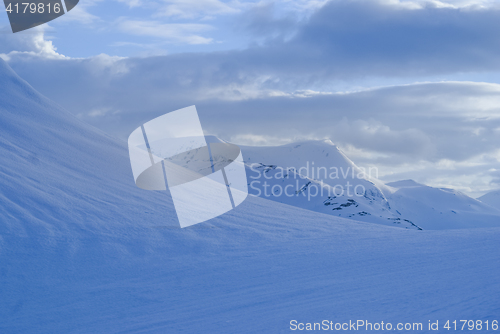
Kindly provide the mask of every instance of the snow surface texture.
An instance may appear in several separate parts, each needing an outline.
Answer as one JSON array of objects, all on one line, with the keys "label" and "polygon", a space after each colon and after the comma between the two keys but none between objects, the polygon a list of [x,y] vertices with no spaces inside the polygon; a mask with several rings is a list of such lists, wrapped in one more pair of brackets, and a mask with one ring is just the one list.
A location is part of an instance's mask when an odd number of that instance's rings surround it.
[{"label": "snow surface texture", "polygon": [[179,228],[171,200],[167,192],[142,191],[134,185],[128,159],[126,145],[81,122],[33,90],[0,60],[0,300],[0,333],[289,333],[289,320],[312,322],[327,319],[337,322],[361,319],[377,322],[421,322],[425,325],[429,320],[470,319],[495,320],[500,316],[499,228],[428,231],[407,230],[339,218],[258,198],[250,198],[235,210],[208,222],[185,229]]}]

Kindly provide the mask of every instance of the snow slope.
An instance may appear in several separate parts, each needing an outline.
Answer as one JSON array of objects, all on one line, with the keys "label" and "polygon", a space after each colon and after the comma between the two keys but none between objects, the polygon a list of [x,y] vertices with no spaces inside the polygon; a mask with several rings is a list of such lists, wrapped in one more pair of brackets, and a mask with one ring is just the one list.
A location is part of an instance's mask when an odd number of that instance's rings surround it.
[{"label": "snow slope", "polygon": [[82,123],[37,93],[0,61],[0,333],[288,333],[290,320],[313,322],[326,319],[336,322],[363,319],[375,322],[423,322],[450,319],[479,319],[491,321],[499,317],[499,228],[445,231],[427,231],[407,230],[347,220],[258,198],[251,198],[231,212],[205,223],[185,229],[179,229],[168,193],[139,190],[134,186],[125,145]]},{"label": "snow slope", "polygon": [[[2,158],[0,166],[0,200],[3,204],[0,209],[0,215],[6,219],[0,226],[0,233],[6,233],[27,236],[44,232],[57,236],[76,230],[83,231],[91,229],[107,231],[129,225],[133,228],[136,224],[128,216],[135,212],[149,212],[167,209],[165,194],[143,191],[135,187],[134,181],[130,177],[130,165],[125,144],[83,123],[36,92],[1,61],[0,66],[0,154]],[[50,217],[55,223],[47,224],[45,217]],[[168,215],[165,213],[162,220],[167,220]]]},{"label": "snow slope", "polygon": [[459,191],[445,188],[436,188],[423,185],[414,187],[403,187],[399,189],[391,195],[390,200],[391,206],[405,217],[414,222],[424,229],[472,228],[473,227],[496,227],[500,225],[500,211],[466,195]]},{"label": "snow slope", "polygon": [[498,191],[493,191],[486,194],[478,198],[480,201],[494,208],[499,209],[500,209],[500,190],[496,190]]}]

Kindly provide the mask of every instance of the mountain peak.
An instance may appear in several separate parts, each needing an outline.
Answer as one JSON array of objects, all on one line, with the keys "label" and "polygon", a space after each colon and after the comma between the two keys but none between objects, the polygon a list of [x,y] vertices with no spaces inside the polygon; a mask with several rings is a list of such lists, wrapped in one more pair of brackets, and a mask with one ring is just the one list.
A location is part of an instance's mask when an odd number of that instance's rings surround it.
[{"label": "mountain peak", "polygon": [[335,144],[329,139],[325,139],[322,141],[326,144],[332,145],[335,146]]}]

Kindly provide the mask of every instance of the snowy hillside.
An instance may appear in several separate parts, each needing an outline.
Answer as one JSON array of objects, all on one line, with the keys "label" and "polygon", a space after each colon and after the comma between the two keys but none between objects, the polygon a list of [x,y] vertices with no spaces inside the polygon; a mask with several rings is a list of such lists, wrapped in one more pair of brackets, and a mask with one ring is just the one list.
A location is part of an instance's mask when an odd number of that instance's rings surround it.
[{"label": "snowy hillside", "polygon": [[500,190],[498,190],[496,191],[490,192],[478,198],[480,201],[492,207],[500,210]]},{"label": "snowy hillside", "polygon": [[81,122],[33,90],[0,60],[0,333],[290,333],[290,321],[315,322],[327,319],[336,322],[363,319],[374,322],[422,322],[425,329],[428,320],[443,322],[454,317],[498,321],[500,284],[498,274],[500,228],[447,231],[417,231],[357,222],[252,197],[234,210],[211,221],[184,229],[179,228],[170,198],[166,192],[143,191],[134,185],[125,144]]},{"label": "snowy hillside", "polygon": [[445,229],[500,226],[500,211],[471,198],[460,192],[449,189],[438,189],[419,184],[412,180],[406,180],[385,184],[376,178],[377,172],[367,168],[361,169],[357,166],[338,148],[329,140],[323,141],[310,141],[274,147],[242,147],[247,170],[250,193],[271,200],[331,215],[379,224],[418,229]]},{"label": "snowy hillside", "polygon": [[444,188],[437,188],[421,185],[422,186],[406,187],[400,188],[390,196],[389,200],[393,208],[409,219],[415,222],[424,229],[472,228],[475,227],[496,227],[500,225],[500,211],[493,208],[456,190]]},{"label": "snowy hillside", "polygon": [[[0,199],[3,204],[0,209],[0,216],[5,218],[5,223],[0,225],[0,233],[27,236],[45,233],[56,236],[61,236],[70,231],[85,231],[90,229],[108,231],[129,225],[134,229],[137,225],[133,218],[139,212],[165,211],[158,223],[168,220],[174,225],[175,217],[169,218],[166,212],[169,202],[166,194],[138,190],[131,178],[130,164],[125,144],[85,124],[36,92],[13,72],[4,62],[0,60],[0,154],[2,161],[0,165]],[[45,217],[51,217],[52,223],[48,224]]]}]

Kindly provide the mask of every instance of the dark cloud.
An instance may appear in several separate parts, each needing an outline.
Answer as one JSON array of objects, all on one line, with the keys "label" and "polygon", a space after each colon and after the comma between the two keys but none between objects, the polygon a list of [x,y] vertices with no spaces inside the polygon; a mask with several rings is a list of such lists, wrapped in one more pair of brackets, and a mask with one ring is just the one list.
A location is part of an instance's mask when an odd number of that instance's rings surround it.
[{"label": "dark cloud", "polygon": [[[230,64],[242,74],[248,75],[255,73],[279,77],[282,88],[297,88],[301,86],[322,83],[332,80],[353,80],[365,77],[420,77],[433,75],[488,71],[500,69],[499,51],[500,10],[495,9],[437,7],[427,3],[415,10],[401,4],[388,4],[378,1],[335,0],[328,3],[311,16],[307,22],[295,21],[289,18],[274,19],[268,7],[259,8],[245,14],[249,29],[271,37],[277,34],[277,38],[269,38],[264,45],[251,47],[243,51],[233,52],[217,58],[220,66]],[[282,36],[295,32],[294,37],[286,40]]]},{"label": "dark cloud", "polygon": [[499,61],[497,56],[500,50],[498,31],[500,27],[500,11],[496,9],[479,9],[439,8],[427,4],[419,9],[408,9],[398,5],[385,5],[378,1],[350,1],[340,0],[330,2],[312,16],[309,22],[287,46],[297,51],[302,50],[298,55],[304,58],[301,62],[314,64],[323,67],[332,76],[336,75],[348,78],[357,75],[379,75],[383,76],[398,75],[449,73],[457,71],[476,71],[498,69]]},{"label": "dark cloud", "polygon": [[263,38],[263,41],[278,39],[285,39],[298,30],[301,25],[301,20],[295,15],[288,13],[284,15],[278,16],[275,3],[269,2],[271,3],[259,3],[235,18],[234,24],[239,33],[250,34],[258,38]]}]

